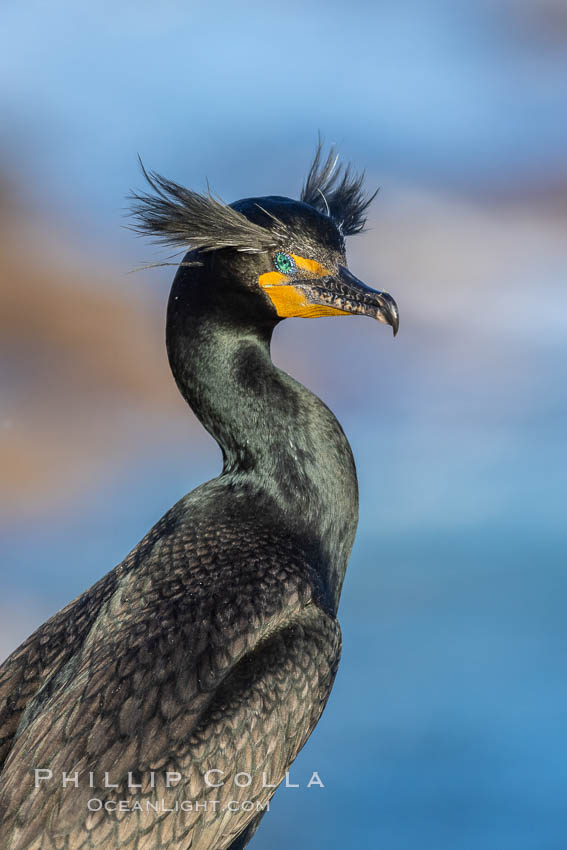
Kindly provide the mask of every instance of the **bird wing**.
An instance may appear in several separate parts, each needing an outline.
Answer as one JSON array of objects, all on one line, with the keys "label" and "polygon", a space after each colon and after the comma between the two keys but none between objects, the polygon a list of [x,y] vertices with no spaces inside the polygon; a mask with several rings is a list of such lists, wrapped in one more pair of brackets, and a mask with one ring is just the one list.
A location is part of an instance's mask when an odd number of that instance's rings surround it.
[{"label": "bird wing", "polygon": [[53,673],[59,669],[77,649],[95,620],[101,607],[111,596],[115,588],[115,571],[111,571],[81,596],[71,602],[42,625],[17,649],[12,653],[0,667],[0,770],[12,745],[15,734],[26,707]]},{"label": "bird wing", "polygon": [[133,568],[154,545],[168,519],[167,513],[148,533],[120,564],[106,574],[90,588],[59,611],[44,623],[15,650],[0,666],[0,772],[13,744],[15,736],[25,711],[41,692],[41,700],[45,700],[57,681],[57,674],[77,653],[103,609],[115,593],[123,575]]},{"label": "bird wing", "polygon": [[[329,694],[340,656],[340,631],[336,619],[315,604],[303,565],[288,556],[278,573],[269,561],[260,569],[249,557],[215,573],[229,584],[212,586],[199,594],[196,589],[210,573],[191,571],[193,591],[176,583],[179,573],[155,581],[148,569],[123,575],[117,590],[103,606],[80,649],[58,668],[27,708],[2,774],[0,845],[16,850],[101,848],[105,849],[225,850],[266,805],[319,718]],[[52,771],[53,780],[34,787],[35,768]],[[223,783],[217,787],[208,786],[204,773],[211,768]],[[167,788],[165,777],[167,771],[184,777],[175,787]],[[95,798],[112,810],[88,811],[88,801]],[[235,784],[237,772],[251,774],[250,785]],[[141,789],[124,787],[130,770]],[[104,774],[120,788],[99,787]],[[200,566],[208,563],[205,549],[200,548]],[[93,771],[95,788],[87,786],[88,771]],[[174,811],[188,801],[202,805]],[[165,554],[162,540],[157,551],[162,562]],[[126,800],[125,812],[111,808]],[[72,777],[63,788],[62,772]],[[229,586],[238,577],[238,594]],[[250,803],[252,810],[240,807],[243,802]],[[277,545],[272,553],[277,565]]]}]

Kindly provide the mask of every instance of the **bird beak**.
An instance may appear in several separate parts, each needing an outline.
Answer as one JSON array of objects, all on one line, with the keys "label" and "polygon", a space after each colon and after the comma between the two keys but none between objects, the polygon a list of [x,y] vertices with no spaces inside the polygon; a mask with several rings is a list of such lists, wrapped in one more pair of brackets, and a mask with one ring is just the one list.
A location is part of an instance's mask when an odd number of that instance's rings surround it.
[{"label": "bird beak", "polygon": [[340,313],[365,315],[392,326],[394,337],[399,329],[399,315],[396,303],[392,297],[387,292],[375,290],[365,284],[357,278],[344,266],[339,266],[339,274],[294,284],[298,288],[304,289],[306,300],[311,304],[329,308]]}]

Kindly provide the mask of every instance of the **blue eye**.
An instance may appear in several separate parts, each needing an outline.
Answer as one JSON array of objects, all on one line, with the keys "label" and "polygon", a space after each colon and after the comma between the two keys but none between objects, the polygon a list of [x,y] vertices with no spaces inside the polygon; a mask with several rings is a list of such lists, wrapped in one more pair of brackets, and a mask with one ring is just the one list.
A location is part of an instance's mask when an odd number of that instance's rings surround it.
[{"label": "blue eye", "polygon": [[295,273],[296,269],[296,264],[292,257],[287,254],[282,252],[277,252],[274,258],[274,264],[277,270],[286,275]]}]

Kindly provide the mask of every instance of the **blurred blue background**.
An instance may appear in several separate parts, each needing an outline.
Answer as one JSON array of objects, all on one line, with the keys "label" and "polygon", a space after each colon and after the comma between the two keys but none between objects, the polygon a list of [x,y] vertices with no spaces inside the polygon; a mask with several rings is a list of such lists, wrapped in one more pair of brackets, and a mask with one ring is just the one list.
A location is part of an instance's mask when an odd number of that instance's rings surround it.
[{"label": "blurred blue background", "polygon": [[[478,2],[284,3],[38,3],[4,3],[0,85],[2,140],[0,144],[0,381],[1,554],[0,655],[5,656],[42,621],[117,563],[177,497],[220,470],[220,453],[178,396],[168,370],[162,337],[171,268],[128,274],[133,267],[164,257],[124,228],[125,194],[141,184],[136,154],[149,166],[196,189],[212,188],[228,201],[254,194],[298,194],[319,130],[381,190],[371,209],[368,233],[349,240],[349,265],[360,278],[391,291],[401,308],[401,329],[395,343],[385,328],[363,319],[285,322],[275,333],[274,359],[323,397],[336,413],[353,445],[361,486],[361,519],[340,609],[345,648],[337,682],[324,717],[293,768],[292,779],[303,787],[279,791],[252,846],[445,850],[564,850],[567,832],[566,504],[567,324],[567,8],[562,0],[482,0]],[[314,769],[326,788],[304,787]]]}]

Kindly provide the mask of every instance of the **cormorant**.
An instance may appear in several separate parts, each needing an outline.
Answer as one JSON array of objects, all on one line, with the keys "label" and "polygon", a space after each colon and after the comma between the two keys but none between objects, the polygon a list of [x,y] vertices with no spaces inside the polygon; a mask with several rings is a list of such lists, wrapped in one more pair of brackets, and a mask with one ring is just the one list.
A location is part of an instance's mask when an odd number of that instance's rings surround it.
[{"label": "cormorant", "polygon": [[349,443],[333,413],[313,394],[271,362],[270,341],[275,326],[285,317],[367,315],[398,328],[398,309],[390,295],[370,289],[347,270],[344,237],[362,231],[370,199],[363,194],[361,177],[337,167],[333,151],[323,159],[320,144],[299,201],[277,196],[244,199],[230,205],[182,187],[152,172],[146,175],[152,191],[134,196],[138,228],[166,243],[190,248],[174,277],[167,313],[167,352],[179,390],[222,449],[222,474],[191,492],[173,506],[119,565],[39,628],[0,667],[0,847],[9,850],[241,850],[250,840],[275,790],[322,715],[337,669],[342,642],[336,611],[357,522],[358,498],[356,471]]}]

